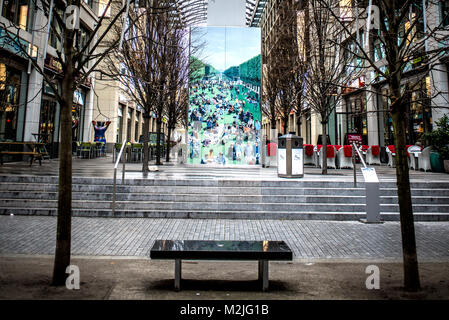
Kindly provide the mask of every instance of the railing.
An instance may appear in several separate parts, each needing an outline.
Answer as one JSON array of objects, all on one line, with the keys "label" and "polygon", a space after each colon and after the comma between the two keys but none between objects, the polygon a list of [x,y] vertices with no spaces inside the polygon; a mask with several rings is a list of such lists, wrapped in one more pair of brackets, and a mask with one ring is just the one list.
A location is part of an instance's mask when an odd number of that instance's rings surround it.
[{"label": "railing", "polygon": [[365,169],[367,167],[362,155],[361,154],[354,142],[352,144],[352,159],[353,163],[354,179],[354,187],[358,186],[357,185],[356,170],[356,164],[355,153],[357,152]]},{"label": "railing", "polygon": [[353,158],[354,176],[354,187],[357,187],[356,174],[355,152],[357,152],[359,156],[364,167],[362,169],[361,168],[365,183],[366,205],[366,219],[361,219],[361,222],[368,223],[382,223],[380,216],[380,201],[379,180],[376,173],[374,168],[369,168],[367,167],[362,155],[353,141],[352,146],[353,150],[352,154]]},{"label": "railing", "polygon": [[124,184],[125,178],[125,166],[126,162],[124,158],[123,160],[124,155],[123,151],[126,146],[126,140],[124,140],[120,151],[117,158],[114,168],[113,188],[113,193],[112,212],[113,216],[115,213],[116,192],[116,185],[117,169],[121,158],[123,163],[122,176],[122,184]]}]

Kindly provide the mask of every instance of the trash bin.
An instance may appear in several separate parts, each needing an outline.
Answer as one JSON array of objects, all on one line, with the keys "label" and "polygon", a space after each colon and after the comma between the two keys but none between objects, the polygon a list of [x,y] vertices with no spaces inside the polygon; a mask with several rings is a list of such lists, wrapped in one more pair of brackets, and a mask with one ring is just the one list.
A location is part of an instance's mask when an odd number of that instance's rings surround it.
[{"label": "trash bin", "polygon": [[288,134],[278,138],[278,176],[288,178],[299,178],[304,176],[304,158],[303,139],[297,135]]}]

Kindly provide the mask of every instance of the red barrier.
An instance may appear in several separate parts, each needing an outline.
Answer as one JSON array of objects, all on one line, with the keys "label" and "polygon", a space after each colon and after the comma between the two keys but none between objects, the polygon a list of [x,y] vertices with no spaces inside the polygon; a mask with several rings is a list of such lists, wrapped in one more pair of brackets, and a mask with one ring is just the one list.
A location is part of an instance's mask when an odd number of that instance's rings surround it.
[{"label": "red barrier", "polygon": [[347,157],[352,157],[352,146],[350,145],[345,145],[343,146],[344,150],[344,156]]}]

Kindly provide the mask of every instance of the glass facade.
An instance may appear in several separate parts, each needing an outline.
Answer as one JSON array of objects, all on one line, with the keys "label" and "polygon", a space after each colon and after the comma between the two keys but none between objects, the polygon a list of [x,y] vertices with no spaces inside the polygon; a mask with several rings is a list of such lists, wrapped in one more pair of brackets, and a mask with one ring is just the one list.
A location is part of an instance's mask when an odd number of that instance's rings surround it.
[{"label": "glass facade", "polygon": [[2,16],[9,20],[24,30],[29,30],[31,26],[31,16],[29,8],[29,0],[4,0],[2,10]]},{"label": "glass facade", "polygon": [[136,111],[135,122],[135,137],[134,139],[136,142],[139,141],[139,135],[138,131],[140,115],[140,112]]},{"label": "glass facade", "polygon": [[118,111],[117,120],[118,118],[117,125],[116,142],[118,143],[122,143],[122,139],[123,123],[123,112],[124,106],[120,105],[119,104],[117,111]]},{"label": "glass facade", "polygon": [[441,0],[440,3],[440,22],[442,26],[448,26],[449,24],[449,0]]},{"label": "glass facade", "polygon": [[[432,130],[432,117],[430,101],[430,77],[428,76],[416,81],[411,81],[407,84],[410,88],[406,96],[407,112],[407,144],[411,145],[419,142],[424,144],[422,137],[423,134]],[[381,96],[380,100],[383,118],[383,137],[386,145],[390,145],[394,144],[394,132],[392,119],[389,110],[390,104],[389,93],[387,89],[383,89],[381,92]]]},{"label": "glass facade", "polygon": [[74,102],[72,106],[72,142],[81,141],[83,139],[82,135],[84,123],[83,119],[84,117],[84,112],[86,92],[83,90],[76,90],[74,93]]},{"label": "glass facade", "polygon": [[363,92],[346,98],[346,133],[357,133],[362,134],[363,144],[368,144],[367,133],[367,123],[366,94],[367,93]]},{"label": "glass facade", "polygon": [[21,80],[21,76],[22,72],[0,62],[0,139],[9,140],[17,140],[18,113],[20,104]]}]

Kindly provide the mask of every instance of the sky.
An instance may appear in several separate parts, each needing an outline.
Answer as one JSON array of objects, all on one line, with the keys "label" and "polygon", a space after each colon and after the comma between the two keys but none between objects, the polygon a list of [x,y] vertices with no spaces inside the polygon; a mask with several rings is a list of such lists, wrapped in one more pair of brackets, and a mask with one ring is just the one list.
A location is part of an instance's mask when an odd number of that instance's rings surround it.
[{"label": "sky", "polygon": [[237,27],[201,27],[198,32],[193,33],[192,36],[197,38],[193,41],[205,42],[205,46],[197,56],[204,62],[209,64],[221,72],[232,66],[237,66],[246,61],[260,54],[261,48],[261,37],[259,28]]}]

